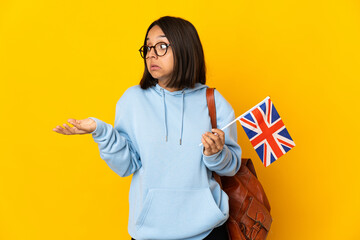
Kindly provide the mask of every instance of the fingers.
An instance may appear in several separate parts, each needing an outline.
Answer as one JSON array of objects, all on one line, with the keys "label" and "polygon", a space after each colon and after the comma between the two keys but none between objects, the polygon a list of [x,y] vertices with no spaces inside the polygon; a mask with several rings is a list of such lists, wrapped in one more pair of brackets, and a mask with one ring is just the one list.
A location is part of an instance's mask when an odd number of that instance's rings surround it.
[{"label": "fingers", "polygon": [[201,140],[204,146],[206,152],[207,151],[211,151],[211,147],[209,143],[205,140],[205,137],[204,134]]},{"label": "fingers", "polygon": [[203,138],[209,147],[212,151],[215,151],[221,148],[221,144],[219,142],[219,137],[211,133],[207,132],[208,133],[203,134]]},{"label": "fingers", "polygon": [[52,130],[58,133],[65,134],[63,132],[63,128],[59,126],[57,126]]},{"label": "fingers", "polygon": [[61,134],[68,135],[64,128],[60,127],[62,126],[57,126],[52,130],[54,131]]},{"label": "fingers", "polygon": [[205,155],[209,156],[214,154],[220,151],[221,150],[211,138],[206,135],[208,134],[204,134],[201,140],[204,146],[204,155]]},{"label": "fingers", "polygon": [[221,145],[224,145],[225,143],[225,134],[222,130],[218,129],[212,129],[212,133],[213,132],[218,135],[221,141]]},{"label": "fingers", "polygon": [[75,122],[78,120],[73,119],[69,119],[68,122],[73,124],[74,126],[75,127],[70,127],[69,125],[64,123],[63,126],[64,127],[58,126],[57,126],[52,130],[54,131],[61,134],[68,135],[81,134],[82,132],[74,125],[79,125]]},{"label": "fingers", "polygon": [[209,143],[212,148],[214,148],[215,145],[217,149],[222,149],[222,148],[225,143],[225,137],[224,132],[218,129],[213,129],[212,131],[215,133],[211,133],[209,132],[205,133],[205,140],[209,140],[207,142]]},{"label": "fingers", "polygon": [[76,128],[75,127],[71,128],[69,125],[65,124],[62,125],[65,127],[64,131],[69,135],[77,133],[76,132]]},{"label": "fingers", "polygon": [[80,127],[78,126],[80,125],[78,120],[74,119],[70,119],[72,118],[68,119],[68,122],[74,126],[76,127]]},{"label": "fingers", "polygon": [[213,129],[211,130],[215,133],[206,132],[203,136],[201,140],[204,146],[204,154],[207,155],[211,155],[216,153],[222,150],[225,143],[225,135],[223,131],[219,129]]},{"label": "fingers", "polygon": [[58,126],[54,129],[53,130],[59,133],[66,135],[70,135],[74,134],[73,131],[67,124],[63,124],[63,125],[65,128],[60,127],[62,126]]}]

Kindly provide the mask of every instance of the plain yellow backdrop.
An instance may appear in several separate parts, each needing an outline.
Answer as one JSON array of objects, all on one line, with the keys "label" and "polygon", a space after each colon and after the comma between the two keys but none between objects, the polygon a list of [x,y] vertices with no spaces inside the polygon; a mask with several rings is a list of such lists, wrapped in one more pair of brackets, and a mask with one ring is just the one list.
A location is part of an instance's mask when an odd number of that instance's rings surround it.
[{"label": "plain yellow backdrop", "polygon": [[217,88],[233,107],[237,115],[242,114],[266,97],[270,96],[297,146],[267,168],[263,166],[238,122],[238,139],[243,151],[243,157],[253,158],[258,175],[271,202],[273,221],[268,240],[339,239],[353,240],[360,239],[359,219],[360,209],[360,163],[357,151],[359,143],[360,15],[360,2],[353,0],[313,1],[309,0],[295,1],[276,0],[272,1],[188,1],[95,1],[1,0],[0,5],[0,119],[1,123],[0,200],[0,240],[47,239],[131,239],[127,231],[128,209],[128,194],[131,177],[121,178],[112,171],[100,157],[98,147],[90,135],[64,136],[51,131],[56,126],[65,123],[68,118],[82,119],[93,116],[113,125],[116,102],[128,87],[138,84],[144,67],[138,51],[143,42],[145,32],[151,22],[164,15],[182,17],[193,23],[197,29],[204,48],[207,67],[208,86]]}]

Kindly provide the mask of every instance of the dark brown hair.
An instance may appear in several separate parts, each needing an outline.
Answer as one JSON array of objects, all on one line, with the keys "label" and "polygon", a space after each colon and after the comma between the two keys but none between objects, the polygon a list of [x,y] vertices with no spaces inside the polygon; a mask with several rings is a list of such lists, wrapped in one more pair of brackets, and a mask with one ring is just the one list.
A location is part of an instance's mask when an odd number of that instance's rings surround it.
[{"label": "dark brown hair", "polygon": [[[169,41],[173,52],[174,62],[174,70],[166,87],[173,88],[182,89],[186,87],[193,88],[196,83],[206,84],[206,70],[203,50],[201,42],[195,27],[188,21],[181,18],[168,16],[164,16],[153,22],[148,28],[145,36],[144,45],[146,45],[146,40],[148,33],[153,26],[158,25],[162,30]],[[148,71],[146,64],[146,59],[144,59],[145,69],[140,84],[141,88],[146,89],[157,84],[157,79],[154,79]]]}]

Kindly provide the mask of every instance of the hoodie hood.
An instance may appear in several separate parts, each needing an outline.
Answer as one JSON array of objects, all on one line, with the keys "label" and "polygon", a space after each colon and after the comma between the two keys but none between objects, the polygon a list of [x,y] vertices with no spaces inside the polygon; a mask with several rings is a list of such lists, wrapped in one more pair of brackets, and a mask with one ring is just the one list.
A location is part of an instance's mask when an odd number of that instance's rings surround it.
[{"label": "hoodie hood", "polygon": [[196,83],[194,88],[185,88],[181,90],[171,92],[162,87],[157,83],[155,87],[153,87],[158,94],[162,97],[164,118],[163,116],[164,123],[165,139],[166,142],[168,139],[168,128],[167,123],[166,102],[166,96],[175,96],[180,97],[182,98],[178,100],[181,102],[181,116],[179,116],[181,120],[180,130],[179,137],[179,145],[183,144],[182,143],[183,126],[184,110],[184,101],[185,95],[195,91],[197,91],[204,88],[208,88],[208,86],[200,83]]}]

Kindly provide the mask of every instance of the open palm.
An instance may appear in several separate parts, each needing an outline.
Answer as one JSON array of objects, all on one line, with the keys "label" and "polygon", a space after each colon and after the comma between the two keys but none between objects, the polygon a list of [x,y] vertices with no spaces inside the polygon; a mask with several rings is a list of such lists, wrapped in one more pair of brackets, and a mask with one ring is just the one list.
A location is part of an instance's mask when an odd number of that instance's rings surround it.
[{"label": "open palm", "polygon": [[92,132],[96,129],[96,123],[93,119],[89,118],[87,118],[82,120],[70,119],[72,118],[68,119],[68,122],[74,126],[75,127],[71,127],[65,123],[62,125],[66,128],[62,128],[61,126],[57,126],[52,130],[54,131],[61,134],[67,135],[84,134],[88,134]]}]

